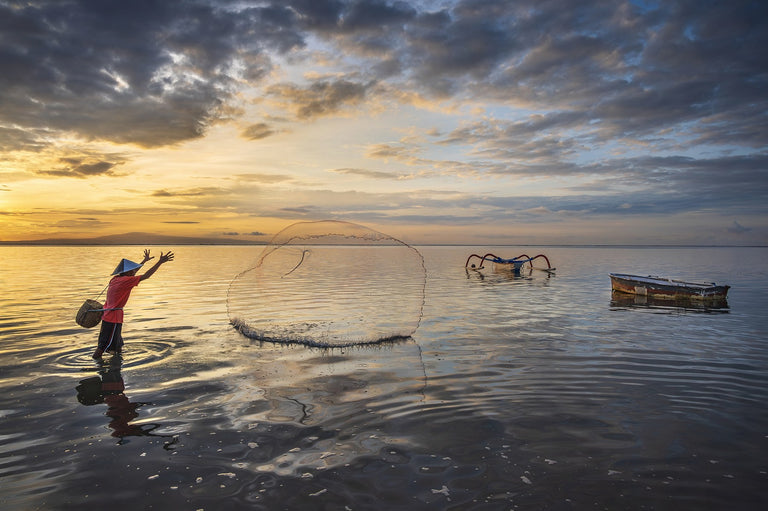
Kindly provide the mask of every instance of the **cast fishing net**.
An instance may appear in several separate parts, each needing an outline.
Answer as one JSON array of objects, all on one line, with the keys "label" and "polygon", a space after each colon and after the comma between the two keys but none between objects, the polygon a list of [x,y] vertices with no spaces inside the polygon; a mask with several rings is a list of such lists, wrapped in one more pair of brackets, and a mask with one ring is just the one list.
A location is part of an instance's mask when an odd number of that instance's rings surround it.
[{"label": "cast fishing net", "polygon": [[374,343],[406,338],[414,333],[421,320],[425,296],[426,272],[422,256],[416,249],[392,237],[356,224],[337,221],[298,222],[278,233],[261,252],[254,265],[236,276],[230,284],[227,301],[230,323],[242,334],[252,339],[327,347]]}]

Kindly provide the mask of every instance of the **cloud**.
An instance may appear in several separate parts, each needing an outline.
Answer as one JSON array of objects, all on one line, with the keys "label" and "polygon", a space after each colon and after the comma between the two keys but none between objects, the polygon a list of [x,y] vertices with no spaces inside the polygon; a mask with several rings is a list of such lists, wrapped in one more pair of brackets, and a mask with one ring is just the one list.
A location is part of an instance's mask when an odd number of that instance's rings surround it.
[{"label": "cloud", "polygon": [[339,113],[352,106],[361,104],[364,100],[368,91],[372,88],[372,84],[367,84],[344,79],[335,80],[317,80],[305,87],[288,83],[278,84],[267,88],[267,94],[273,98],[277,104],[294,112],[295,116],[301,120],[308,120]]},{"label": "cloud", "polygon": [[356,175],[369,178],[376,179],[394,180],[395,179],[403,179],[405,176],[400,175],[388,172],[368,170],[367,169],[347,168],[340,168],[336,169],[331,169],[328,171],[341,174]]},{"label": "cloud", "polygon": [[4,21],[4,49],[0,54],[0,101],[4,106],[0,111],[0,148],[21,144],[29,149],[46,142],[36,133],[41,129],[76,134],[82,137],[152,147],[172,144],[201,136],[212,122],[226,115],[226,106],[240,82],[259,82],[273,66],[267,52],[283,53],[304,45],[304,34],[297,30],[296,12],[280,4],[243,8],[223,2],[139,2],[128,6],[113,2],[70,1],[64,6],[56,0],[44,0],[23,4],[5,0],[0,3],[0,16]]},{"label": "cloud", "polygon": [[[619,215],[623,218],[718,210],[727,218],[768,214],[768,122],[768,53],[768,3],[742,0],[701,5],[694,2],[590,2],[522,0],[433,0],[413,3],[395,0],[266,0],[261,2],[209,0],[119,3],[81,0],[0,1],[3,44],[0,53],[0,171],[5,182],[41,177],[118,177],[139,149],[173,146],[204,136],[215,124],[229,122],[244,127],[240,136],[253,141],[306,135],[300,123],[319,125],[333,116],[372,124],[371,113],[401,124],[364,125],[363,157],[400,166],[394,171],[369,170],[364,163],[318,163],[333,172],[378,180],[383,188],[390,179],[448,178],[444,183],[493,181],[494,194],[443,195],[436,190],[420,193],[345,194],[313,189],[286,169],[280,173],[228,173],[221,187],[173,188],[158,181],[143,193],[174,207],[295,215],[367,215],[371,218],[457,222],[481,221],[494,215],[512,219],[526,215],[553,220],[563,214]],[[295,184],[290,204],[259,192],[259,185]],[[547,183],[543,196],[516,196],[517,178],[525,185]],[[115,155],[100,149],[116,145],[140,146]]]},{"label": "cloud", "polygon": [[[0,1],[0,15],[6,20],[0,79],[0,149],[46,145],[42,130],[152,147],[173,144],[203,135],[211,124],[229,117],[241,87],[264,84],[268,95],[303,121],[341,113],[366,101],[387,82],[389,88],[446,98],[494,100],[550,109],[549,119],[572,125],[575,121],[593,123],[601,136],[646,137],[668,128],[681,131],[694,143],[725,142],[754,147],[764,146],[768,129],[760,112],[765,111],[766,58],[761,49],[768,46],[768,34],[760,22],[768,16],[768,6],[753,1],[695,9],[685,2],[657,4],[517,1],[420,3],[374,0],[344,0],[232,3],[212,0],[144,2],[127,9],[116,3],[72,0],[64,10],[59,1],[45,0],[24,4]],[[278,57],[307,58],[300,52],[314,36],[336,51],[354,58],[355,72],[343,77],[318,78],[304,83],[267,84]],[[255,140],[275,133],[263,122],[247,128],[243,136]],[[528,124],[528,131],[542,135],[543,125]]]},{"label": "cloud", "polygon": [[316,213],[319,211],[317,207],[311,206],[305,206],[303,207],[288,207],[280,208],[280,211],[292,214],[306,215],[312,213]]},{"label": "cloud", "polygon": [[744,156],[726,156],[718,158],[695,158],[679,156],[660,157],[656,156],[609,160],[599,165],[585,166],[582,171],[592,171],[604,175],[602,183],[610,183],[612,190],[619,191],[622,187],[631,186],[641,189],[647,198],[651,194],[661,198],[676,195],[682,206],[694,208],[729,208],[738,207],[752,209],[755,213],[768,211],[768,206],[763,199],[768,193],[768,181],[765,176],[768,165],[768,155],[748,155]]},{"label": "cloud", "polygon": [[157,190],[149,194],[153,197],[168,198],[176,198],[205,197],[227,195],[231,193],[231,191],[227,189],[218,187],[197,187],[195,188],[177,189],[173,190],[163,189]]},{"label": "cloud", "polygon": [[[56,177],[64,177],[87,178],[102,176],[119,176],[115,169],[124,164],[126,160],[123,156],[113,155],[85,155],[87,156],[78,155],[59,158],[59,167],[50,169],[38,169],[34,171],[35,174],[40,175]],[[110,159],[97,159],[101,157]]]},{"label": "cloud", "polygon": [[84,230],[97,229],[102,227],[111,225],[111,222],[102,220],[98,218],[82,217],[77,218],[72,218],[59,220],[53,224],[53,227],[63,229]]},{"label": "cloud", "polygon": [[234,176],[238,181],[268,184],[289,181],[295,179],[291,176],[283,174],[247,173],[249,174],[238,174]]},{"label": "cloud", "polygon": [[416,154],[421,150],[417,147],[409,146],[406,144],[396,145],[384,143],[370,145],[366,151],[366,156],[370,158],[381,159],[386,160],[390,159],[397,160],[410,160],[416,157]]},{"label": "cloud", "polygon": [[380,33],[393,26],[399,26],[414,19],[418,12],[405,1],[396,1],[391,3],[379,0],[364,0],[362,1],[348,3],[346,9],[341,17],[340,30],[347,33],[359,34]]},{"label": "cloud", "polygon": [[277,132],[266,123],[258,123],[249,126],[242,131],[242,137],[251,140],[258,140],[266,138],[276,133]]},{"label": "cloud", "polygon": [[740,224],[736,221],[734,221],[732,225],[727,228],[727,231],[731,233],[738,234],[744,234],[752,230],[751,228],[745,227]]}]

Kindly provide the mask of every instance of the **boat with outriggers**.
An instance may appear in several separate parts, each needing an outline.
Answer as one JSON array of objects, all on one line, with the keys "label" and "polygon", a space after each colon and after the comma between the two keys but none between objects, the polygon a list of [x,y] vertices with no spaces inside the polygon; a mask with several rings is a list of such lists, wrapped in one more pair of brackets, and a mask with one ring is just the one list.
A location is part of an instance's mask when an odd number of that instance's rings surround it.
[{"label": "boat with outriggers", "polygon": [[[491,253],[482,256],[475,254],[471,254],[468,258],[465,264],[465,269],[479,270],[484,269],[484,264],[488,262],[492,263],[494,271],[509,271],[518,274],[527,266],[530,270],[540,270],[549,273],[555,272],[556,268],[552,267],[547,255],[541,254],[531,257],[525,254],[509,259],[502,258]],[[546,262],[547,268],[533,266],[533,262],[538,259],[542,259]],[[479,261],[474,262],[475,259]]]}]

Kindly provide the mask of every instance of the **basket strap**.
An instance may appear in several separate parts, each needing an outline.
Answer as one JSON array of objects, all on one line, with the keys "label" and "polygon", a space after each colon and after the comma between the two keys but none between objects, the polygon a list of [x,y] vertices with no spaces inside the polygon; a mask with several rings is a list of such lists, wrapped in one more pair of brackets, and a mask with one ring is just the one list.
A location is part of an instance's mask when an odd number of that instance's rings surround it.
[{"label": "basket strap", "polygon": [[123,310],[123,308],[104,308],[102,309],[91,309],[87,312],[111,311],[116,310]]},{"label": "basket strap", "polygon": [[95,299],[98,299],[103,293],[104,295],[104,291],[108,288],[109,284],[108,282],[107,284],[101,292],[97,295]]}]

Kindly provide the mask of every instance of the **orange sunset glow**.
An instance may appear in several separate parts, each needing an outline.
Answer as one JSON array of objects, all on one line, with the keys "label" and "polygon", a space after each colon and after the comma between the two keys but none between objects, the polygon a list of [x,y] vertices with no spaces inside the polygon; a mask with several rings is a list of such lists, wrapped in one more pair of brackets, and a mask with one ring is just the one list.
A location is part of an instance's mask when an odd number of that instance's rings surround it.
[{"label": "orange sunset glow", "polygon": [[359,223],[418,244],[672,244],[759,245],[768,243],[766,120],[765,32],[748,9],[724,5],[693,9],[634,0],[574,8],[534,2],[477,3],[453,1],[393,2],[210,2],[142,4],[126,10],[75,2],[64,12],[53,2],[0,2],[8,27],[2,30],[0,96],[0,242],[90,238],[134,232],[244,242],[262,242],[296,221],[334,219]]}]

